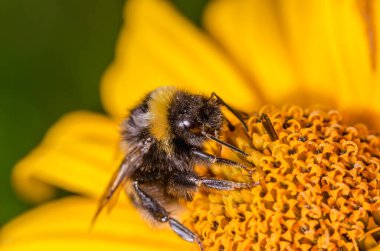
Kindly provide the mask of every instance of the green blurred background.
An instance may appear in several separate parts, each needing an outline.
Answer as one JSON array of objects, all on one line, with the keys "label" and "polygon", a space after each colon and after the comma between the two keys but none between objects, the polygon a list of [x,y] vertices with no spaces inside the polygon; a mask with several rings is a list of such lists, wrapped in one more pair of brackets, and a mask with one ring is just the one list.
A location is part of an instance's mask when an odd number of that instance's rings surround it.
[{"label": "green blurred background", "polygon": [[[30,206],[19,200],[12,190],[10,182],[10,175],[13,165],[39,143],[47,129],[62,115],[70,111],[84,109],[102,112],[98,91],[98,87],[101,75],[113,58],[114,48],[118,33],[122,23],[122,11],[125,0],[39,0],[29,1],[1,0],[0,5],[0,56],[0,207],[0,226]],[[174,5],[186,16],[199,26],[202,10],[208,0],[173,0]]]}]

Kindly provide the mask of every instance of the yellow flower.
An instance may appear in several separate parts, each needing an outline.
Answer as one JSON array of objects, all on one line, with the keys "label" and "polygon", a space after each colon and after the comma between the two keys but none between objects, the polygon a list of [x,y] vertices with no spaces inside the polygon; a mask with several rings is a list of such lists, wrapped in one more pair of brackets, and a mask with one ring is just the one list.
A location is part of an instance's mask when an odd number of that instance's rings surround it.
[{"label": "yellow flower", "polygon": [[[152,229],[139,217],[137,212],[122,195],[112,213],[100,217],[93,231],[89,231],[90,221],[100,196],[118,162],[119,148],[119,123],[126,114],[127,109],[138,103],[143,94],[161,85],[178,85],[208,94],[214,91],[235,107],[248,111],[258,111],[263,104],[279,105],[290,102],[304,106],[316,103],[340,109],[348,122],[365,121],[370,128],[380,129],[380,82],[379,70],[380,52],[379,47],[380,1],[350,0],[345,1],[331,0],[292,1],[224,0],[210,2],[204,14],[205,31],[200,31],[178,14],[168,2],[161,0],[129,0],[124,14],[126,22],[122,30],[116,50],[116,58],[105,74],[102,82],[101,93],[104,106],[109,116],[82,111],[68,114],[50,129],[42,143],[26,157],[18,163],[13,172],[13,182],[16,190],[28,200],[39,202],[52,198],[57,187],[76,194],[53,202],[47,203],[17,218],[2,228],[0,238],[0,250],[193,250],[195,245],[186,243],[167,229]],[[216,195],[213,200],[201,193],[189,207],[200,211],[190,212],[186,222],[204,237],[196,223],[206,222],[203,217],[191,222],[197,213],[204,216],[207,209],[218,210],[221,198],[234,203],[247,193],[243,191]],[[271,143],[261,139],[262,130],[251,141],[259,148]],[[258,170],[271,170],[252,154],[251,161],[258,164]],[[363,238],[362,228],[348,236],[352,238]],[[366,229],[375,229],[376,222],[366,221]],[[217,240],[214,234],[212,239],[204,240],[208,247]],[[334,217],[339,218],[346,213],[334,209]],[[242,148],[246,143],[235,136],[235,141]],[[376,246],[374,236],[366,247]],[[258,203],[261,197],[246,195]],[[217,222],[216,230],[222,229],[223,224]],[[327,242],[322,242],[319,247],[329,247]],[[257,127],[252,119],[250,123],[251,128]],[[243,217],[247,219],[257,216],[251,214]],[[279,129],[280,122],[274,121],[275,127]],[[372,199],[377,201],[379,194],[375,194]],[[326,225],[326,238],[330,236]],[[271,241],[278,241],[276,234]],[[264,215],[263,222],[270,218]],[[212,234],[209,230],[205,236]]]}]

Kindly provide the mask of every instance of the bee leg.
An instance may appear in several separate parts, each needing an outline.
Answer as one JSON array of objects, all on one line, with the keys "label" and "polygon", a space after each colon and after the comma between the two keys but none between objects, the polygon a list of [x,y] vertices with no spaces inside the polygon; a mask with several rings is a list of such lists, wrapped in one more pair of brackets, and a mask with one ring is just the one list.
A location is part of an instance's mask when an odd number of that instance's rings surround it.
[{"label": "bee leg", "polygon": [[223,141],[212,135],[207,133],[208,132],[203,131],[200,133],[206,137],[214,141],[219,144],[224,146],[230,149],[231,150],[243,155],[246,157],[249,156],[247,153],[240,149],[228,143]]},{"label": "bee leg", "polygon": [[209,179],[201,179],[201,177],[198,181],[199,186],[200,185],[203,185],[207,187],[219,190],[231,190],[240,189],[249,188],[260,185],[260,183],[259,181],[251,183],[244,183],[229,181],[225,180]]},{"label": "bee leg", "polygon": [[194,233],[187,228],[179,222],[176,220],[170,217],[169,220],[169,224],[172,230],[183,239],[190,242],[194,242],[197,243],[200,249],[200,251],[204,251],[203,245],[199,237]]},{"label": "bee leg", "polygon": [[251,174],[253,172],[250,170],[248,170],[248,167],[235,161],[219,157],[194,149],[192,150],[192,154],[196,156],[201,158],[204,161],[211,164],[219,164],[224,165],[237,167],[245,170],[249,173]]},{"label": "bee leg", "polygon": [[222,180],[203,178],[199,177],[193,173],[183,173],[181,174],[177,174],[170,177],[169,181],[172,187],[176,187],[182,189],[185,187],[189,190],[195,187],[205,186],[211,188],[219,190],[231,190],[249,188],[260,185],[260,182],[244,183]]},{"label": "bee leg", "polygon": [[189,242],[197,243],[199,246],[201,251],[204,251],[203,246],[198,236],[179,222],[173,218],[169,216],[169,214],[160,204],[160,203],[153,198],[139,187],[138,181],[133,181],[133,188],[136,194],[139,199],[139,205],[144,209],[157,221],[161,223],[165,223],[168,222],[172,230],[183,239]]}]

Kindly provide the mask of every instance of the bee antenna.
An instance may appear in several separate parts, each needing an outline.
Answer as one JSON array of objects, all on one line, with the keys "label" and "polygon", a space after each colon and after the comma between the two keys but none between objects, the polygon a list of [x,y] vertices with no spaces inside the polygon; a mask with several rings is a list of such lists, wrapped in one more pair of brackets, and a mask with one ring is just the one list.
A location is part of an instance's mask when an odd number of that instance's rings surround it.
[{"label": "bee antenna", "polygon": [[214,92],[213,92],[209,100],[211,103],[214,97],[215,97],[217,101],[233,114],[240,122],[242,124],[245,131],[248,135],[248,127],[246,123],[244,121],[242,117],[239,112],[238,112],[226,103],[225,103],[223,99],[222,99]]},{"label": "bee antenna", "polygon": [[263,113],[260,118],[265,129],[269,135],[271,140],[271,141],[275,141],[279,139],[279,138],[270,119],[268,115],[264,113]]},{"label": "bee antenna", "polygon": [[212,135],[207,133],[204,131],[202,131],[202,135],[203,135],[208,138],[222,145],[227,147],[228,148],[245,156],[245,157],[250,156],[247,153],[236,147],[230,144],[223,141]]}]

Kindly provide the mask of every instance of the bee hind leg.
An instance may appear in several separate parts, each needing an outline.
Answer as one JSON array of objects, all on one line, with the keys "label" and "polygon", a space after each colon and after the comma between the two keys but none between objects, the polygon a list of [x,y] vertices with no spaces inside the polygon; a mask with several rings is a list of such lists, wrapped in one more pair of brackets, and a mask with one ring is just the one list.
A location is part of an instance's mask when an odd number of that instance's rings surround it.
[{"label": "bee hind leg", "polygon": [[189,242],[197,243],[201,251],[204,251],[203,246],[198,236],[179,222],[170,216],[168,212],[160,205],[161,204],[139,187],[138,181],[133,181],[133,188],[139,200],[138,204],[144,209],[157,221],[161,223],[165,223],[168,222],[172,230],[183,239]]}]

